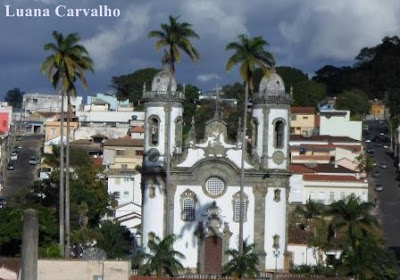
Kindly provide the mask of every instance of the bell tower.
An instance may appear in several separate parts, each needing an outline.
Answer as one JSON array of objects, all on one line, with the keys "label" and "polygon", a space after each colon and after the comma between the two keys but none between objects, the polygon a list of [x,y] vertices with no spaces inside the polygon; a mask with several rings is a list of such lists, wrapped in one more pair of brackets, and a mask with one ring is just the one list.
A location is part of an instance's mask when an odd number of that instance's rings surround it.
[{"label": "bell tower", "polygon": [[163,68],[160,72],[156,74],[152,81],[151,90],[147,90],[144,85],[142,102],[143,101],[145,113],[145,126],[144,149],[142,172],[142,243],[146,248],[149,238],[154,234],[162,239],[166,231],[166,196],[168,191],[166,184],[166,174],[168,157],[167,155],[168,151],[171,159],[173,154],[180,154],[182,151],[183,103],[185,99],[183,92],[177,90],[177,85],[168,60],[168,56],[164,56],[163,61]]},{"label": "bell tower", "polygon": [[252,142],[252,152],[254,156],[259,159],[259,162],[263,169],[276,169],[287,170],[289,163],[289,141],[290,123],[289,116],[291,101],[291,94],[285,92],[285,87],[282,78],[273,70],[268,75],[263,77],[260,83],[259,91],[253,95],[253,111],[251,123],[253,129]]}]

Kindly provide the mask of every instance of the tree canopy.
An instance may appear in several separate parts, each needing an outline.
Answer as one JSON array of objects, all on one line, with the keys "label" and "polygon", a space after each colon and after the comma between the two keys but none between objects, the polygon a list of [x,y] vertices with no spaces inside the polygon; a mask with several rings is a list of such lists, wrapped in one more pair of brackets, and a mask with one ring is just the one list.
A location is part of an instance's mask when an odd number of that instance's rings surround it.
[{"label": "tree canopy", "polygon": [[168,48],[168,56],[167,56],[170,61],[172,69],[172,73],[175,73],[175,62],[181,62],[180,50],[187,54],[192,61],[198,60],[200,57],[199,53],[189,40],[192,38],[199,39],[199,35],[192,29],[192,24],[185,22],[179,22],[179,16],[175,17],[171,16],[168,17],[169,21],[168,23],[162,23],[160,26],[160,30],[153,30],[148,33],[148,37],[157,39],[155,46],[157,51],[163,48]]},{"label": "tree canopy", "polygon": [[15,88],[8,91],[7,91],[4,101],[8,102],[8,105],[13,107],[16,108],[22,108],[23,100],[23,95],[26,93],[17,88]]},{"label": "tree canopy", "polygon": [[128,99],[135,104],[138,104],[142,97],[143,89],[144,84],[149,91],[151,88],[152,81],[154,77],[160,70],[155,68],[145,68],[137,70],[130,74],[112,77],[112,82],[111,87],[115,89],[117,98],[121,100]]}]

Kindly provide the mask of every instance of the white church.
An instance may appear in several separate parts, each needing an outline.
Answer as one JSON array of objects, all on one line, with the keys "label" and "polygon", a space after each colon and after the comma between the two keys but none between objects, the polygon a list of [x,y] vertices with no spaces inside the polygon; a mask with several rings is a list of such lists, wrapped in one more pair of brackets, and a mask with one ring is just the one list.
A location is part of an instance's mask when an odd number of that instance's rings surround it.
[{"label": "white church", "polygon": [[[187,256],[181,261],[184,266],[199,273],[219,274],[222,266],[228,259],[225,250],[238,248],[240,191],[240,172],[242,149],[240,141],[230,142],[227,137],[227,125],[216,116],[208,121],[205,128],[205,135],[202,141],[196,142],[193,123],[187,143],[183,143],[182,135],[184,92],[177,91],[176,82],[167,66],[153,78],[151,90],[145,90],[143,94],[143,103],[145,107],[145,125],[144,154],[142,174],[142,245],[146,252],[147,241],[155,235],[162,238],[169,234],[175,234],[180,237],[173,248]],[[244,230],[244,238],[249,243],[254,243],[256,252],[259,258],[259,270],[282,270],[288,261],[287,242],[287,212],[290,174],[289,167],[289,114],[292,94],[286,92],[282,78],[274,72],[261,80],[258,92],[253,94],[251,149],[246,153],[243,206]],[[167,178],[168,151],[171,159],[169,178]],[[171,90],[171,101],[168,97],[169,86]],[[168,115],[169,103],[173,106]],[[170,132],[166,130],[170,122]]]}]

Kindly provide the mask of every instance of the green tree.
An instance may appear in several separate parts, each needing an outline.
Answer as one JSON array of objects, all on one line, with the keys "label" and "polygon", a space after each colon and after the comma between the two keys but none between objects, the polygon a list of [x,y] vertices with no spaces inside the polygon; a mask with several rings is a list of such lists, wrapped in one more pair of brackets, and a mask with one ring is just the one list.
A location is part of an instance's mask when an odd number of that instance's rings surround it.
[{"label": "green tree", "polygon": [[128,99],[135,104],[139,104],[139,102],[142,97],[143,87],[145,84],[147,89],[151,89],[152,81],[154,77],[160,70],[153,68],[143,68],[145,69],[140,69],[130,74],[112,77],[112,82],[111,87],[117,91],[116,94],[118,99]]},{"label": "green tree", "polygon": [[125,226],[121,226],[118,222],[108,221],[103,221],[98,229],[97,246],[105,251],[107,255],[107,258],[113,259],[120,258],[127,258],[132,248],[132,241],[130,236],[130,232]]},{"label": "green tree", "polygon": [[234,53],[228,60],[225,67],[226,71],[229,71],[236,64],[240,63],[240,75],[245,84],[244,110],[243,113],[243,126],[242,149],[241,164],[240,187],[240,207],[239,238],[239,254],[243,254],[243,205],[242,201],[243,199],[244,177],[244,158],[247,150],[246,145],[247,121],[247,105],[249,98],[249,90],[253,90],[253,75],[254,71],[257,67],[261,68],[265,73],[269,67],[270,68],[274,66],[275,62],[272,54],[264,50],[264,47],[269,44],[261,37],[248,38],[246,35],[242,34],[238,36],[238,41],[229,43],[226,47],[226,51],[234,51]]},{"label": "green tree", "polygon": [[179,17],[173,17],[170,15],[168,24],[161,24],[161,30],[154,30],[149,32],[148,35],[149,38],[157,38],[156,45],[156,50],[159,51],[160,49],[165,47],[168,48],[169,57],[171,61],[172,73],[175,73],[175,62],[180,62],[181,60],[180,49],[189,56],[192,61],[197,60],[200,56],[197,50],[193,46],[190,41],[191,37],[192,38],[200,39],[197,33],[192,30],[192,25],[186,22],[178,22]]},{"label": "green tree", "polygon": [[369,173],[373,168],[373,162],[370,156],[366,154],[361,154],[355,158],[357,163],[358,168],[360,172],[364,172]]},{"label": "green tree", "polygon": [[323,100],[326,96],[325,84],[319,83],[313,81],[305,80],[298,83],[293,86],[293,92],[294,106],[316,107],[319,101]]},{"label": "green tree", "polygon": [[[62,201],[59,206],[65,208],[65,214],[63,214],[64,210],[60,212],[60,245],[62,250],[66,250],[65,255],[69,255],[69,209],[69,144],[69,131],[70,127],[69,123],[71,116],[71,108],[70,97],[76,95],[75,81],[79,80],[84,88],[88,86],[84,75],[84,71],[89,71],[93,72],[93,62],[84,46],[78,44],[80,40],[80,36],[76,33],[71,33],[66,36],[54,30],[52,36],[56,43],[48,43],[44,45],[44,50],[53,52],[45,60],[41,66],[42,73],[47,75],[54,89],[59,88],[62,96],[61,113],[61,152],[60,157],[64,159],[64,128],[63,124],[64,118],[63,114],[64,108],[63,100],[67,95],[67,123],[67,131],[66,174],[66,184],[64,190],[64,160],[62,160],[60,167],[60,199]],[[66,240],[66,246],[64,249],[64,240]]]},{"label": "green tree", "polygon": [[259,262],[257,256],[254,252],[255,244],[248,244],[245,240],[243,243],[243,253],[239,255],[239,251],[234,249],[227,250],[226,252],[230,257],[229,261],[223,266],[222,271],[222,276],[230,276],[234,278],[238,278],[240,279],[245,278],[249,279],[256,278],[259,272],[257,268]]},{"label": "green tree", "polygon": [[23,95],[26,93],[17,88],[15,88],[8,91],[7,91],[4,101],[8,102],[8,105],[13,107],[16,108],[22,108],[23,99]]},{"label": "green tree", "polygon": [[183,91],[183,87],[184,88],[186,101],[183,105],[183,124],[184,122],[183,131],[183,139],[186,139],[190,129],[191,125],[192,118],[196,115],[197,105],[199,101],[199,95],[200,90],[195,86],[190,84],[183,86],[179,84],[178,85],[177,89],[181,91]]},{"label": "green tree", "polygon": [[316,220],[321,218],[323,213],[323,206],[322,204],[310,199],[308,199],[305,205],[300,205],[296,207],[294,213],[302,218],[302,228],[305,229],[310,225],[310,223]]},{"label": "green tree", "polygon": [[361,199],[352,194],[344,200],[340,200],[332,203],[326,213],[331,217],[330,226],[333,233],[342,241],[342,245],[345,253],[342,257],[342,262],[346,263],[350,259],[346,258],[346,252],[351,255],[352,259],[353,272],[357,279],[362,279],[361,276],[363,268],[361,256],[361,253],[363,249],[362,244],[369,236],[376,235],[379,230],[378,221],[370,214],[375,204],[368,202],[361,202]]},{"label": "green tree", "polygon": [[347,90],[338,95],[337,99],[336,100],[336,107],[337,109],[346,110],[350,110],[352,116],[362,117],[363,116],[369,113],[371,105],[370,104],[368,97],[365,93],[360,90],[354,89],[356,90]]},{"label": "green tree", "polygon": [[162,241],[157,235],[150,239],[147,245],[150,251],[150,254],[145,254],[145,258],[147,259],[145,264],[141,266],[139,272],[144,275],[151,275],[154,273],[158,276],[168,276],[173,277],[177,275],[179,271],[185,269],[178,259],[184,259],[185,257],[183,254],[173,249],[173,246],[176,241],[178,237],[172,234],[171,235],[167,235]]},{"label": "green tree", "polygon": [[337,271],[340,275],[347,276],[355,276],[355,278],[360,280],[375,279],[379,279],[383,280],[390,279],[396,279],[398,273],[398,269],[394,255],[381,244],[379,244],[379,240],[372,236],[367,236],[358,242],[357,250],[354,250],[351,246],[346,248],[341,252],[340,261],[337,267]]},{"label": "green tree", "polygon": [[12,207],[8,207],[0,208],[0,255],[5,256],[11,256],[15,257],[20,255],[21,251],[23,221],[24,211],[29,208],[35,209],[38,211],[39,225],[39,248],[45,248],[56,245],[57,239],[57,219],[55,209],[46,208],[36,205],[19,204]]}]

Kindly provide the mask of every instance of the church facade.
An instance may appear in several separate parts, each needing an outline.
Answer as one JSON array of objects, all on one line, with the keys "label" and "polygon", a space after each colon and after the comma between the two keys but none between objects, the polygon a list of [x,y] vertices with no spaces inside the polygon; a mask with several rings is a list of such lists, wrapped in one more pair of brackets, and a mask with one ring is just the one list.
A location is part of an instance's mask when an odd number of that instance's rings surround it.
[{"label": "church facade", "polygon": [[[146,252],[147,242],[155,235],[162,238],[169,234],[175,234],[180,237],[173,248],[187,256],[181,261],[184,266],[200,273],[220,273],[222,265],[228,261],[225,250],[238,248],[240,209],[240,171],[242,152],[241,141],[230,142],[227,137],[227,125],[217,116],[208,121],[205,127],[205,135],[203,141],[196,141],[193,124],[187,140],[184,144],[182,138],[184,92],[178,91],[175,80],[168,68],[165,68],[154,77],[151,90],[144,89],[143,102],[145,109],[145,125],[144,154],[142,170],[142,245]],[[258,92],[253,94],[251,149],[246,154],[244,161],[245,170],[243,204],[243,235],[248,244],[254,243],[256,252],[259,258],[259,270],[284,269],[287,252],[287,211],[289,188],[289,113],[292,94],[286,92],[282,79],[276,73],[272,73],[262,79]],[[170,168],[165,164],[171,162]]]}]

